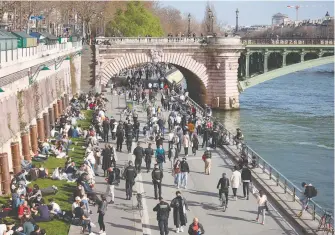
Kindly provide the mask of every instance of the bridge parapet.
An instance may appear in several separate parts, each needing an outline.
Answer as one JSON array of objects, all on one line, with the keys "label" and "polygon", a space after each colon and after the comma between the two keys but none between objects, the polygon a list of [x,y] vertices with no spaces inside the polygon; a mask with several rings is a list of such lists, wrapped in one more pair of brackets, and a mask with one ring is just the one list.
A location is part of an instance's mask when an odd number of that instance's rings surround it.
[{"label": "bridge parapet", "polygon": [[267,38],[244,38],[242,39],[241,40],[242,44],[247,45],[334,45],[334,40],[333,38],[329,39],[311,38],[302,39],[286,38],[275,39]]},{"label": "bridge parapet", "polygon": [[104,45],[127,44],[139,44],[164,45],[168,43],[171,44],[205,44],[206,42],[206,38],[204,37],[196,37],[192,38],[186,37],[101,37],[96,39],[97,45]]}]

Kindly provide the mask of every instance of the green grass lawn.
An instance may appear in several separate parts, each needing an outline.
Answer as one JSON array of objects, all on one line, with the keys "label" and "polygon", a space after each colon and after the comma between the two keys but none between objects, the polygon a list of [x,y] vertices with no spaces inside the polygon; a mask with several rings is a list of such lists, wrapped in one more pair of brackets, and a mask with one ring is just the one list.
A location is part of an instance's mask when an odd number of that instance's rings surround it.
[{"label": "green grass lawn", "polygon": [[[58,194],[44,197],[46,204],[50,198],[54,198],[55,202],[59,204],[62,210],[71,210],[72,202],[72,197],[75,187],[76,183],[68,183],[63,180],[63,181],[48,179],[39,179],[31,183],[30,188],[33,184],[37,184],[41,188],[45,188],[53,185],[58,188]],[[70,224],[55,219],[55,220],[49,222],[45,222],[37,223],[41,228],[45,229],[48,235],[67,235],[69,230]],[[69,155],[76,164],[77,168],[83,161],[85,152],[85,148],[82,148],[84,141],[82,138],[72,138],[72,142],[78,144],[76,145],[72,144],[71,149],[74,147],[74,151],[69,151]],[[63,168],[66,161],[66,159],[58,159],[54,157],[49,157],[48,160],[42,163],[36,162],[37,167],[43,166],[45,168],[49,170],[49,176],[51,176],[55,168],[59,167]],[[80,124],[82,129],[88,129],[91,123],[92,115],[92,110],[85,110],[81,112],[84,113],[86,120],[79,120],[77,124]],[[0,197],[0,203],[8,202],[8,197]]]}]

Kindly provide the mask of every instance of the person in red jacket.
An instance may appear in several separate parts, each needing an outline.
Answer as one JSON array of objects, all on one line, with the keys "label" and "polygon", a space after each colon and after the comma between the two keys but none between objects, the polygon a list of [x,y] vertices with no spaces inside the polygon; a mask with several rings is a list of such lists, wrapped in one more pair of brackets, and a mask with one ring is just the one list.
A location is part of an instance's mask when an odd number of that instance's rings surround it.
[{"label": "person in red jacket", "polygon": [[202,224],[201,224],[198,222],[198,218],[194,218],[193,221],[192,225],[191,223],[188,230],[188,234],[191,235],[197,235],[204,234],[205,232],[204,228],[203,228]]}]

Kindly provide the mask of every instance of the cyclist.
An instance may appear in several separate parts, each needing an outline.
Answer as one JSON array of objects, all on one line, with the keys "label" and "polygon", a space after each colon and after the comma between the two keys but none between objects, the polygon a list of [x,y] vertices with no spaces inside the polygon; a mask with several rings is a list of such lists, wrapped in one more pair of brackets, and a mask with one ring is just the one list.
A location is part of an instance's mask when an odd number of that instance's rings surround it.
[{"label": "cyclist", "polygon": [[300,217],[301,217],[304,211],[307,210],[308,206],[309,200],[317,195],[317,191],[314,186],[311,185],[313,184],[308,184],[308,185],[304,182],[303,181],[302,186],[305,190],[303,195],[300,199],[300,200],[302,204],[302,208],[300,212],[299,212],[297,216]]},{"label": "cyclist", "polygon": [[[229,180],[226,176],[226,173],[223,173],[222,176],[219,181],[217,185],[217,189],[219,189],[219,196],[221,200],[223,200],[225,199],[226,206],[227,208],[228,202],[228,197],[229,189],[230,185]],[[222,198],[222,194],[224,194],[225,198]]]}]

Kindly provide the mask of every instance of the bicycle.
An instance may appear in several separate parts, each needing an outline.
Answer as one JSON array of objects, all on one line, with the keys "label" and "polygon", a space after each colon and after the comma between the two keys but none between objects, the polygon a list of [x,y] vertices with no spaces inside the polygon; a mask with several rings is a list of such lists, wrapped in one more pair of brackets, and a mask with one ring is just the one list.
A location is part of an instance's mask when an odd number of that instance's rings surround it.
[{"label": "bicycle", "polygon": [[330,212],[324,211],[324,215],[321,217],[318,228],[318,231],[323,231],[328,233],[326,234],[334,234],[334,229],[332,223],[331,224],[332,218],[332,214]]},{"label": "bicycle", "polygon": [[143,217],[143,204],[142,199],[144,194],[145,196],[145,192],[141,193],[134,193],[132,194],[136,196],[137,203],[136,207],[139,211],[140,216]]}]

